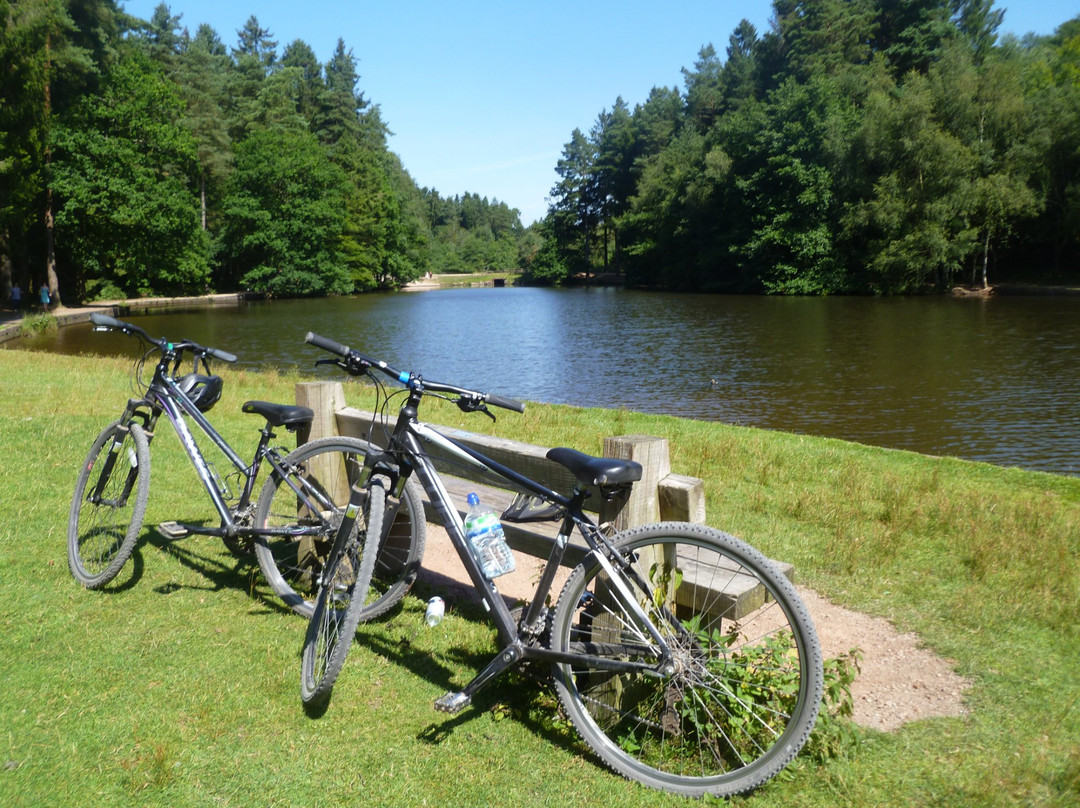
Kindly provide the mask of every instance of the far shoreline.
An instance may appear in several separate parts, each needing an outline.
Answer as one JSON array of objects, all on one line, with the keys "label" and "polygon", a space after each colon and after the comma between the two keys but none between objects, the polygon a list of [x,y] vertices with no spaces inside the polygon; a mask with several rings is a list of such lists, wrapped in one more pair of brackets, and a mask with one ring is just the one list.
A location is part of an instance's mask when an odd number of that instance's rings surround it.
[{"label": "far shoreline", "polygon": [[[62,305],[47,312],[38,312],[33,308],[16,310],[6,307],[0,310],[0,344],[21,337],[20,325],[25,316],[45,313],[54,318],[58,327],[87,322],[93,312],[99,312],[118,317],[152,312],[159,309],[176,308],[194,308],[239,305],[247,301],[266,299],[262,296],[246,292],[235,292],[190,296],[134,298],[119,300],[104,300],[72,307]],[[1080,296],[1080,286],[1073,286],[1003,283],[984,288],[978,287],[956,286],[944,294],[956,297],[985,298],[999,296]],[[453,273],[426,276],[406,284],[396,291],[413,292],[470,287],[512,286],[510,278],[498,273]],[[589,280],[599,284],[603,279],[597,276]]]}]

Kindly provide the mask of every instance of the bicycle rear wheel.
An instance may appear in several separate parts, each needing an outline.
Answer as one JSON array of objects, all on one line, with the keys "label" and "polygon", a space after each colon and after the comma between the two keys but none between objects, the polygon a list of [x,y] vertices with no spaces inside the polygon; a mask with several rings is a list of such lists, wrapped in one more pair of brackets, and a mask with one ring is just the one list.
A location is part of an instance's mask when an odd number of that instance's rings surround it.
[{"label": "bicycle rear wheel", "polygon": [[[553,617],[551,639],[553,650],[592,655],[592,659],[554,665],[556,692],[567,714],[589,746],[616,772],[655,788],[693,796],[729,796],[754,789],[778,773],[797,754],[813,728],[823,691],[821,650],[811,619],[792,585],[765,556],[734,537],[700,525],[666,523],[629,530],[614,539],[617,549],[631,564],[615,583],[592,556],[573,571],[559,598]],[[672,669],[661,676],[614,670],[600,661],[659,664],[661,648],[628,606],[619,585],[641,606],[672,652]]]},{"label": "bicycle rear wheel", "polygon": [[316,707],[326,702],[347,655],[361,617],[367,597],[376,555],[373,538],[378,536],[381,530],[386,492],[382,480],[375,478],[368,488],[362,515],[342,547],[335,546],[327,560],[319,585],[303,648],[301,672],[301,698],[306,705]]},{"label": "bicycle rear wheel", "polygon": [[[336,437],[319,439],[302,445],[286,457],[283,464],[292,472],[285,477],[272,473],[262,488],[253,519],[256,530],[281,529],[282,535],[258,535],[255,541],[255,551],[261,571],[273,591],[291,608],[307,618],[312,615],[317,580],[322,571],[353,482],[357,479],[367,454],[378,449],[364,440]],[[385,504],[384,525],[371,584],[372,593],[359,619],[370,620],[395,606],[410,589],[420,569],[426,542],[426,523],[421,489],[414,479],[409,481],[400,499],[388,496]],[[318,514],[306,505],[297,491],[317,506]]]},{"label": "bicycle rear wheel", "polygon": [[135,423],[124,425],[117,421],[106,427],[93,443],[77,479],[69,515],[67,552],[70,572],[85,588],[95,589],[104,586],[117,575],[133,551],[143,520],[148,498],[150,475],[148,441],[141,426]]}]

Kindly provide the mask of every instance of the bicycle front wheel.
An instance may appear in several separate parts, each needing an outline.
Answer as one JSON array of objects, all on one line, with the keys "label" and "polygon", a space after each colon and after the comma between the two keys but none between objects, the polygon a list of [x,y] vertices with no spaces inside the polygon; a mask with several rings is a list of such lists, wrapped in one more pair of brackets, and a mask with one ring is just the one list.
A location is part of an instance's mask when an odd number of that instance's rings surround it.
[{"label": "bicycle front wheel", "polygon": [[[255,509],[254,528],[265,532],[256,536],[255,549],[260,569],[274,593],[299,614],[311,618],[318,580],[348,499],[350,488],[358,477],[367,454],[378,449],[365,440],[334,437],[315,440],[299,447],[283,460],[288,475],[271,474],[264,485]],[[411,588],[420,569],[426,542],[426,524],[421,487],[410,479],[400,499],[387,496],[381,539],[371,585],[372,592],[360,618],[370,620],[395,606]]]},{"label": "bicycle front wheel", "polygon": [[79,472],[69,514],[67,551],[70,573],[86,588],[95,589],[104,586],[117,575],[133,551],[143,520],[149,492],[150,468],[148,441],[141,426],[135,423],[123,424],[117,421],[107,427],[94,442]]},{"label": "bicycle front wheel", "polygon": [[[554,665],[556,692],[567,714],[587,744],[616,772],[652,787],[691,796],[729,796],[754,789],[779,772],[800,750],[813,728],[823,692],[821,648],[811,621],[793,586],[764,555],[730,535],[701,525],[666,523],[628,530],[613,540],[625,563],[614,582],[592,555],[573,571],[555,607],[551,635],[552,649],[584,655],[581,661]],[[658,673],[624,669],[629,662],[657,668],[662,660],[661,647],[627,601],[634,599],[670,650],[671,665]]]},{"label": "bicycle front wheel", "polygon": [[303,648],[301,672],[301,697],[306,706],[323,705],[329,697],[335,680],[343,665],[362,614],[375,562],[375,545],[382,526],[385,492],[381,480],[375,479],[368,488],[362,518],[358,519],[348,538],[343,542],[337,541],[327,560],[319,585]]}]

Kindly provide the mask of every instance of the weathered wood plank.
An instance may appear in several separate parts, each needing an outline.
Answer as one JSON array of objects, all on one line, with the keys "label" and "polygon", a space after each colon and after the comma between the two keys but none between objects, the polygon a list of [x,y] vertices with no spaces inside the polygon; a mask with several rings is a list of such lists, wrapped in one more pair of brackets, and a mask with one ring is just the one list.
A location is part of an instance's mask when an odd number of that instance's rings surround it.
[{"label": "weathered wood plank", "polygon": [[[547,448],[497,437],[472,433],[449,427],[437,426],[438,431],[551,489],[564,494],[572,490],[575,482],[572,474],[562,466],[546,458]],[[386,433],[378,426],[371,430],[374,414],[345,406],[337,411],[337,428],[341,434],[368,439],[370,432],[372,442],[383,445]],[[473,467],[451,462],[433,452],[431,456],[438,471],[489,485],[500,486],[507,483],[501,478]]]},{"label": "weathered wood plank", "polygon": [[295,385],[296,404],[310,408],[315,412],[311,425],[298,431],[298,443],[303,443],[325,437],[336,436],[340,434],[335,414],[346,406],[343,385],[339,382],[302,382]]},{"label": "weathered wood plank", "polygon": [[[604,439],[603,455],[634,460],[643,466],[643,478],[622,502],[604,503],[596,491],[590,503],[601,521],[612,521],[619,530],[663,520],[705,523],[705,491],[701,479],[671,473],[667,440],[643,435],[631,435]],[[766,593],[754,577],[741,572],[733,566],[728,570],[698,567],[691,558],[638,559],[646,565],[656,562],[676,564],[682,572],[680,584],[671,593],[677,606],[689,606],[707,599],[712,615],[741,620],[766,604]],[[438,425],[439,431],[488,457],[562,494],[571,491],[576,481],[567,469],[545,458],[548,448]],[[317,416],[307,439],[337,434],[358,437],[385,446],[386,428],[372,413],[345,406],[342,384],[321,382],[297,384],[297,402],[315,410]],[[467,494],[475,491],[483,502],[501,513],[516,495],[509,482],[499,476],[440,456],[430,447],[434,463],[461,517],[465,516]],[[508,542],[515,551],[542,558],[549,558],[559,527],[558,521],[523,523],[503,522]],[[574,535],[562,563],[574,567],[586,556],[587,548],[579,536]],[[425,500],[428,521],[438,521],[432,504]],[[793,577],[792,565],[777,562],[785,576]]]},{"label": "weathered wood plank", "polygon": [[704,483],[702,479],[676,474],[669,474],[660,481],[658,488],[660,518],[665,521],[680,521],[704,524],[706,517]]}]

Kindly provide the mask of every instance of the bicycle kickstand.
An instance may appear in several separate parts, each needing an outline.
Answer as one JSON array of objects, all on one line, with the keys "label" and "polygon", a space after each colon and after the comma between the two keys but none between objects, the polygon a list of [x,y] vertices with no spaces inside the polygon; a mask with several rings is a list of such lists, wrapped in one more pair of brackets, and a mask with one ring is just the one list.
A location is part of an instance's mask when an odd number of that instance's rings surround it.
[{"label": "bicycle kickstand", "polygon": [[437,711],[455,714],[470,705],[474,694],[498,676],[519,662],[523,657],[523,651],[521,645],[516,643],[502,650],[461,692],[450,692],[435,700],[434,706]]}]

